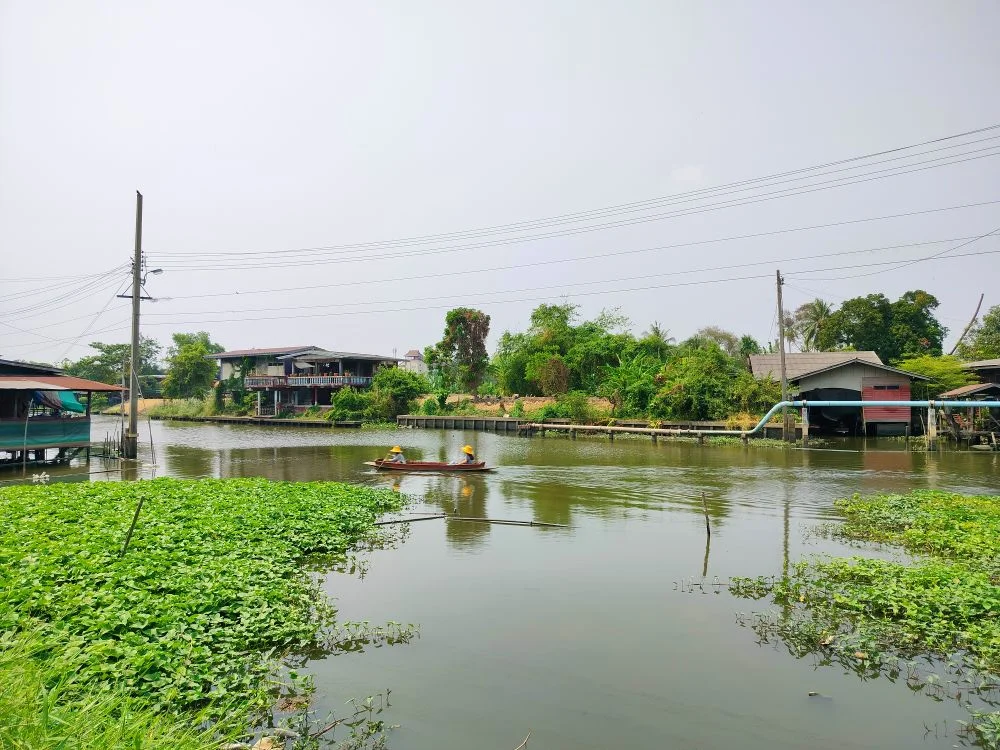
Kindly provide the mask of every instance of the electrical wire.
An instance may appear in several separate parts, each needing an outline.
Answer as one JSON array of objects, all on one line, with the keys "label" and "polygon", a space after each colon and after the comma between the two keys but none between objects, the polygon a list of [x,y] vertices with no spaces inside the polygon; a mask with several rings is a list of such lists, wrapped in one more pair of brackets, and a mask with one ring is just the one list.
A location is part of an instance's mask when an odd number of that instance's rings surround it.
[{"label": "electrical wire", "polygon": [[173,265],[168,261],[157,260],[157,264],[168,270],[183,270],[216,271],[231,270],[244,271],[256,269],[281,267],[285,268],[348,263],[369,262],[380,260],[444,254],[524,242],[532,240],[569,236],[621,226],[670,219],[800,195],[923,171],[994,156],[1000,156],[1000,149],[992,153],[930,166],[924,166],[887,175],[868,176],[876,173],[871,173],[842,184],[824,186],[820,183],[809,186],[805,189],[790,191],[786,190],[769,193],[743,200],[727,201],[620,222],[613,222],[546,234],[497,240],[475,244],[375,255],[328,258],[313,260],[232,263],[224,261],[220,263],[206,259],[205,263],[185,265],[181,264]]},{"label": "electrical wire", "polygon": [[[680,198],[709,194],[835,166],[863,161],[876,157],[1000,129],[1000,124],[994,124],[986,127],[899,147],[797,169],[739,181],[709,188],[705,188],[649,199],[579,212],[493,226],[405,238],[310,248],[302,250],[368,249],[407,244],[421,244],[501,232],[519,231],[536,228],[539,224],[560,223],[591,218],[596,214],[600,215],[627,210],[642,210],[655,207],[665,201],[675,201]],[[895,158],[908,158],[952,148],[959,148],[989,140],[997,136],[986,138]],[[198,253],[168,253],[169,256],[204,255],[205,251]],[[242,252],[230,251],[226,253],[209,253],[246,255]],[[868,165],[888,162],[891,159],[880,162],[872,162]]]},{"label": "electrical wire", "polygon": [[[562,284],[524,288],[497,292],[481,292],[475,293],[482,295],[514,293],[600,284],[670,276],[733,270],[758,266],[771,266],[785,263],[869,253],[903,248],[920,247],[930,244],[940,244],[944,242],[954,242],[955,238],[949,239],[846,251],[799,256],[795,258],[782,258],[681,270],[673,269],[669,271],[657,273],[645,273],[641,275],[589,281],[578,281]],[[429,297],[357,302],[347,302],[324,304],[309,304],[309,310],[326,309],[401,302],[414,302],[438,299],[441,295],[433,295]],[[150,318],[175,317],[179,314],[211,315],[250,312],[258,312],[260,307],[252,308],[217,310],[189,310],[182,313],[150,313],[143,317]],[[270,312],[302,309],[301,305],[281,307],[269,307]]]}]

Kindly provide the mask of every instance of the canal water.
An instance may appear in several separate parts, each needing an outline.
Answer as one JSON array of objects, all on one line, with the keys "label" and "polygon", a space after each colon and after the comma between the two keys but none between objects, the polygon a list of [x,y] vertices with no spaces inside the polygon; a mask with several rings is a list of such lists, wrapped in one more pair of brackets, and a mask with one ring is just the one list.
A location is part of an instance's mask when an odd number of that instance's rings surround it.
[{"label": "canal water", "polygon": [[[816,526],[837,518],[832,501],[850,494],[932,488],[988,494],[1000,492],[1000,454],[906,452],[900,443],[837,444],[839,449],[791,450],[713,446],[632,439],[533,437],[423,430],[321,430],[179,423],[152,424],[158,475],[232,477],[261,476],[276,480],[337,480],[394,488],[414,499],[408,513],[448,512],[460,515],[563,524],[567,528],[506,526],[443,520],[416,522],[395,548],[370,552],[365,576],[334,573],[323,582],[344,619],[416,623],[421,635],[411,643],[311,661],[321,710],[343,715],[345,700],[391,689],[391,746],[400,750],[512,750],[531,731],[528,748],[551,750],[614,748],[815,748],[950,748],[961,743],[955,722],[969,717],[957,704],[939,703],[885,679],[865,681],[836,667],[817,667],[811,658],[795,659],[782,646],[758,645],[753,631],[735,623],[739,612],[761,611],[767,604],[736,599],[726,592],[689,593],[678,583],[779,573],[788,562],[823,553],[865,553],[817,536]],[[497,471],[481,475],[380,476],[364,464],[398,442],[412,459],[455,460],[466,442]],[[711,518],[711,544],[707,545],[702,496]]]}]

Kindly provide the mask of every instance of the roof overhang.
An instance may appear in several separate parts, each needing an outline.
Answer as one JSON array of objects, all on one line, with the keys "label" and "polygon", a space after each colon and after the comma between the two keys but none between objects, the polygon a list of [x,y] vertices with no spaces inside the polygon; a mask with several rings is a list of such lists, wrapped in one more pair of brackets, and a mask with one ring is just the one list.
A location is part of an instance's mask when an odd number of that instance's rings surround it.
[{"label": "roof overhang", "polygon": [[932,378],[915,373],[862,359],[852,359],[798,375],[794,378],[789,379],[790,382],[797,382],[803,379],[835,370],[846,366],[857,365],[865,366],[892,373],[906,376],[912,379],[926,381],[930,381]]},{"label": "roof overhang", "polygon": [[86,392],[118,392],[123,390],[121,386],[111,385],[73,376],[61,375],[51,376],[0,376],[0,390],[48,390]]}]

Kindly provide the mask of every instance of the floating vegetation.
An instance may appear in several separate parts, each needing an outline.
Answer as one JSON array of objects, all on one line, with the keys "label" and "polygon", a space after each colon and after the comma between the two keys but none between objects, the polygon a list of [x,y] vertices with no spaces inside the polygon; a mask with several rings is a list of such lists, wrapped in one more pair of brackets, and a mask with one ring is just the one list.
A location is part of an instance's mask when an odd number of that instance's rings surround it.
[{"label": "floating vegetation", "polygon": [[[315,555],[344,560],[351,549],[377,545],[382,533],[373,523],[381,514],[399,509],[405,500],[395,492],[335,483],[286,483],[259,479],[203,480],[158,479],[144,482],[31,485],[0,488],[0,631],[8,634],[0,644],[0,652],[29,648],[36,672],[14,675],[18,660],[0,659],[0,685],[14,678],[43,680],[48,691],[67,683],[66,703],[45,708],[72,712],[103,695],[119,695],[133,708],[171,719],[212,723],[218,736],[234,737],[265,717],[276,696],[275,669],[282,656],[317,648],[327,651],[406,641],[415,636],[414,626],[335,623],[335,611],[303,564]],[[18,722],[27,727],[33,717],[0,719],[0,746],[8,732],[18,747]],[[122,542],[140,498],[144,506],[127,553],[121,557]],[[22,713],[43,710],[34,705],[22,708]],[[49,746],[41,740],[19,746]],[[123,718],[111,709],[108,720]]]},{"label": "floating vegetation", "polygon": [[919,491],[904,495],[855,496],[837,503],[847,521],[830,532],[847,540],[893,544],[921,557],[911,564],[865,558],[822,559],[795,564],[785,578],[733,578],[728,585],[731,593],[744,598],[769,599],[780,608],[773,612],[738,616],[738,623],[752,628],[764,644],[780,640],[797,658],[813,654],[823,666],[836,663],[866,679],[882,675],[938,700],[953,699],[969,709],[972,718],[965,730],[968,739],[988,748],[1000,748],[1000,713],[991,710],[1000,704],[1000,561],[1000,502],[996,497],[960,495],[933,491]]}]

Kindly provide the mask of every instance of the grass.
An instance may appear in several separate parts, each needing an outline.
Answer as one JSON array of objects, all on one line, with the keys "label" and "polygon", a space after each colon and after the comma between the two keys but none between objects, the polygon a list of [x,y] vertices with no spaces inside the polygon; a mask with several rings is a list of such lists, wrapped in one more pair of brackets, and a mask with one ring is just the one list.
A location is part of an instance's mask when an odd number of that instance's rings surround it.
[{"label": "grass", "polygon": [[[139,482],[16,486],[0,489],[0,630],[0,687],[9,706],[2,711],[0,747],[76,747],[82,734],[73,717],[93,714],[101,731],[119,723],[123,731],[153,715],[163,718],[150,730],[192,739],[176,728],[213,719],[221,736],[233,736],[262,717],[274,699],[275,685],[270,678],[281,655],[323,646],[336,628],[333,609],[302,565],[312,555],[343,557],[355,544],[376,540],[375,518],[403,504],[397,493],[335,483],[284,483],[257,479],[213,480],[159,479]],[[65,744],[31,741],[33,733],[50,731],[53,708],[70,718]],[[139,498],[146,500],[127,555],[118,554]],[[117,744],[96,743],[102,747],[146,747],[125,740]],[[39,683],[45,686],[37,701],[25,701]]]},{"label": "grass", "polygon": [[[730,589],[735,595],[755,598],[772,597],[782,614],[756,618],[752,625],[763,639],[781,638],[796,655],[819,654],[826,663],[836,662],[865,675],[884,674],[894,679],[903,675],[910,688],[925,691],[937,699],[952,698],[964,703],[974,715],[968,731],[982,747],[1000,748],[1000,714],[979,709],[995,705],[1000,692],[1000,543],[1000,497],[969,496],[937,491],[917,491],[907,494],[858,495],[836,503],[847,520],[832,533],[845,539],[897,546],[918,557],[911,564],[860,557],[819,559],[795,564],[787,577],[776,579],[733,579]],[[937,671],[947,674],[943,682]]]},{"label": "grass", "polygon": [[211,416],[215,414],[214,398],[210,395],[203,399],[191,398],[166,400],[161,404],[152,408],[148,412],[148,417],[159,419],[168,419],[172,417],[190,417]]}]

